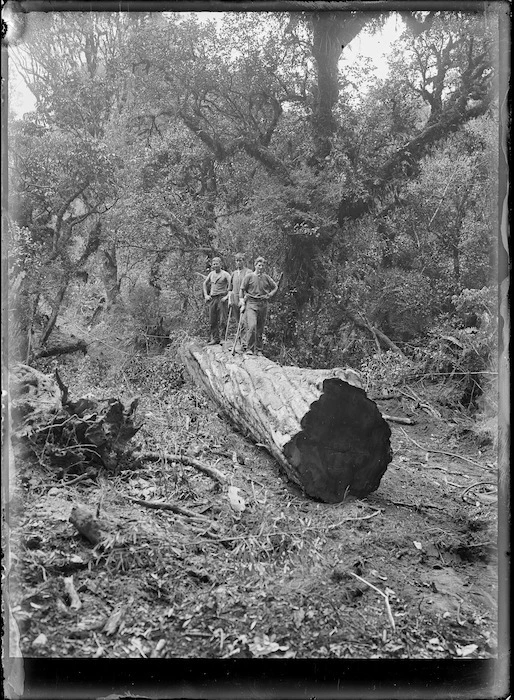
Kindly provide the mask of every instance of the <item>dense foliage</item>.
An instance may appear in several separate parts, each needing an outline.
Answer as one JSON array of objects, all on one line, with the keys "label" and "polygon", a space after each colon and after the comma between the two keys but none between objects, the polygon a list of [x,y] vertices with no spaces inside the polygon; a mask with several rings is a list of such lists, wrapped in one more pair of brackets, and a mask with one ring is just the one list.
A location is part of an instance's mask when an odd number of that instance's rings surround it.
[{"label": "dense foliage", "polygon": [[363,60],[348,67],[341,59],[355,36],[380,31],[388,15],[352,12],[266,13],[225,13],[221,22],[200,13],[32,13],[27,41],[11,51],[11,60],[36,98],[35,110],[10,121],[10,265],[15,353],[25,359],[48,341],[57,324],[88,338],[91,354],[124,363],[134,349],[163,345],[181,333],[202,334],[206,327],[200,289],[211,256],[222,255],[226,268],[232,268],[235,252],[268,257],[270,274],[284,278],[267,327],[267,350],[278,361],[315,366],[369,363],[385,351],[401,358],[405,368],[434,373],[469,373],[478,387],[481,372],[489,369],[495,353],[495,261],[497,165],[497,107],[494,90],[496,20],[492,14],[435,11],[402,13],[386,77],[378,79]]}]

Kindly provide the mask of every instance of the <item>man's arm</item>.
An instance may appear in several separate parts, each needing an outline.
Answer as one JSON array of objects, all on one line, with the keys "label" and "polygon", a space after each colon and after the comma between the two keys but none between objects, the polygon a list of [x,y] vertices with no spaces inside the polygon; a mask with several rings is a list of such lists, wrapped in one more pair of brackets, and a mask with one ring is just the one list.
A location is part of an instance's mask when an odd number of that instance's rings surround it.
[{"label": "man's arm", "polygon": [[245,297],[247,290],[249,277],[250,273],[247,273],[243,279],[243,280],[240,286],[239,295],[239,304],[242,310],[244,310],[245,302]]},{"label": "man's arm", "polygon": [[278,289],[278,286],[276,282],[269,276],[268,275],[268,280],[272,287],[271,291],[267,293],[267,299],[271,299],[276,293]]},{"label": "man's arm", "polygon": [[224,302],[230,299],[230,292],[232,288],[233,282],[233,273],[231,274],[227,272],[226,273],[226,277],[224,278],[228,280],[228,289],[226,294],[223,298],[222,301]]},{"label": "man's arm", "polygon": [[204,280],[203,285],[203,290],[204,298],[207,302],[210,298],[209,292],[207,288],[208,282],[210,287],[211,274],[210,272]]}]

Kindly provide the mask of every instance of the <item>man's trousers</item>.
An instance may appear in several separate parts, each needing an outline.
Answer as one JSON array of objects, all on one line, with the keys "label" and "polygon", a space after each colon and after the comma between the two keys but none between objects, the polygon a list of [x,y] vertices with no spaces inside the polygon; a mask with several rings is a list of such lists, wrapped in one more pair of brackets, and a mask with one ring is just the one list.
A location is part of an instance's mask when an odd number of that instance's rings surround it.
[{"label": "man's trousers", "polygon": [[265,322],[267,317],[268,305],[265,300],[261,300],[247,299],[245,312],[246,316],[247,333],[246,346],[247,350],[255,352],[262,352],[263,339],[262,339]]},{"label": "man's trousers", "polygon": [[227,320],[227,302],[223,302],[222,300],[226,294],[222,294],[211,297],[209,304],[209,315],[211,339],[219,344],[221,336],[224,338]]}]

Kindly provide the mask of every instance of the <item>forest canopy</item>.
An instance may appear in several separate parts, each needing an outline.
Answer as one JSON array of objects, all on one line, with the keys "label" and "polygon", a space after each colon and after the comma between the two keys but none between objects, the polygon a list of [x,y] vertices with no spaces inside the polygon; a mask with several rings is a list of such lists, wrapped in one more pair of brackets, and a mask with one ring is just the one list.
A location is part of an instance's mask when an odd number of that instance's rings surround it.
[{"label": "forest canopy", "polygon": [[22,76],[36,103],[24,116],[9,114],[9,267],[11,353],[25,360],[39,353],[63,329],[85,343],[90,353],[99,359],[136,348],[157,348],[183,332],[197,336],[206,330],[200,280],[213,256],[221,255],[225,269],[233,269],[235,252],[243,252],[248,262],[263,254],[275,279],[283,272],[282,288],[272,309],[266,340],[270,355],[279,362],[315,367],[368,364],[384,352],[437,373],[478,372],[489,367],[495,356],[496,264],[495,254],[498,225],[498,99],[496,83],[498,16],[493,12],[454,11],[402,12],[395,16],[398,29],[383,77],[372,71],[364,58],[348,65],[344,52],[360,35],[378,36],[391,13],[340,11],[199,13],[189,12],[54,12],[29,14],[25,39],[9,51],[11,70]]}]

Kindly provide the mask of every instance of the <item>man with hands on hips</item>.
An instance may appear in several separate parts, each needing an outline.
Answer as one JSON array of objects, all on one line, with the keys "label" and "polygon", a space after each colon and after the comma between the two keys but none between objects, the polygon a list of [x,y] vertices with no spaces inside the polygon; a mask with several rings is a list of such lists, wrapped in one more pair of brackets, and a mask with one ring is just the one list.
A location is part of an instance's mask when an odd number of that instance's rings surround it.
[{"label": "man with hands on hips", "polygon": [[204,279],[203,288],[204,298],[209,304],[209,314],[211,338],[208,344],[213,345],[220,343],[220,329],[222,334],[224,332],[227,320],[227,298],[230,282],[230,274],[221,268],[221,260],[218,256],[212,259],[212,269],[208,276]]},{"label": "man with hands on hips", "polygon": [[264,272],[265,260],[262,256],[255,259],[254,272],[248,273],[241,284],[240,293],[240,313],[246,312],[246,321],[247,331],[246,342],[247,354],[251,355],[255,354],[262,355],[262,337],[268,310],[268,301],[276,294],[278,286],[274,280]]}]

